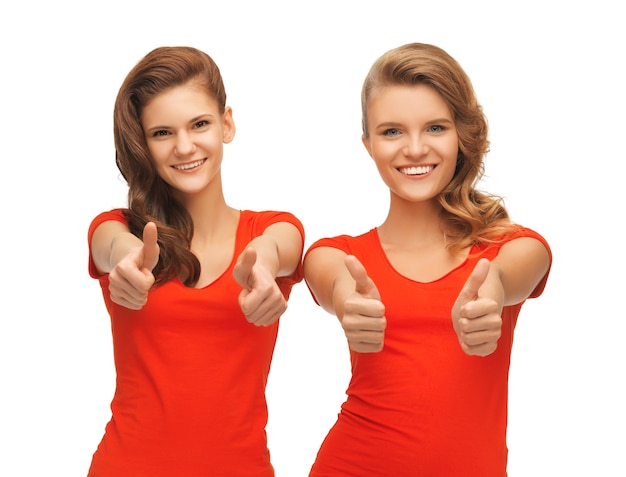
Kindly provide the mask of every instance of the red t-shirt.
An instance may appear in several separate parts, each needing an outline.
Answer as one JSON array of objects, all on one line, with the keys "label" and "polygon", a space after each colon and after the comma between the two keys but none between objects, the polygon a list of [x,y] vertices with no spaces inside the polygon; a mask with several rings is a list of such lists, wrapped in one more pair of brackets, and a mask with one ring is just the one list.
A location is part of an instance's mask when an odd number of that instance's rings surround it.
[{"label": "red t-shirt", "polygon": [[[451,307],[480,257],[495,258],[501,246],[491,248],[474,246],[465,262],[438,280],[422,283],[403,277],[390,265],[374,229],[358,237],[342,236],[317,241],[308,250],[323,246],[337,248],[359,259],[378,288],[386,310],[387,325],[383,351],[376,353],[359,353],[351,351],[352,377],[338,419],[323,442],[311,471],[310,477],[501,477],[506,475],[507,454],[506,437],[509,362],[515,324],[522,305],[504,307],[502,333],[496,352],[486,357],[469,356],[462,351],[451,322]],[[521,228],[508,239],[522,236],[538,238],[549,249],[546,241],[532,230]],[[542,293],[547,279],[547,273],[530,297],[537,297]]]},{"label": "red t-shirt", "polygon": [[[104,436],[93,457],[88,477],[215,477],[270,477],[274,475],[266,439],[267,411],[265,389],[277,334],[278,322],[268,327],[258,327],[248,322],[239,308],[237,297],[241,289],[232,276],[237,257],[252,239],[276,222],[288,222],[297,226],[304,238],[302,224],[290,213],[241,211],[232,263],[221,276],[204,288],[188,288],[178,280],[169,281],[151,291],[146,305],[139,311],[130,310],[111,302],[108,287],[108,275],[99,275],[90,255],[89,274],[100,282],[105,303],[111,318],[115,368],[117,377],[115,393],[111,405],[112,417],[106,426]],[[113,210],[96,216],[89,229],[89,244],[96,226],[109,219],[127,223],[120,210]],[[276,279],[287,299],[293,285],[302,279],[301,265],[292,276]]]}]

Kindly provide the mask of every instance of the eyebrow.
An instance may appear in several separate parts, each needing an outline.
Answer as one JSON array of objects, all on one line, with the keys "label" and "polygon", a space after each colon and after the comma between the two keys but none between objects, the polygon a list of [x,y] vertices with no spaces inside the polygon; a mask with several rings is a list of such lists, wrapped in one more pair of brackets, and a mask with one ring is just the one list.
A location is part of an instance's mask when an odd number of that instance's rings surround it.
[{"label": "eyebrow", "polygon": [[[444,123],[449,124],[456,124],[452,119],[441,117],[443,118],[439,118],[427,121],[425,124],[427,125],[440,124]],[[391,121],[387,121],[378,124],[374,127],[379,128],[389,128],[398,127],[402,125],[403,123]]]},{"label": "eyebrow", "polygon": [[208,113],[203,113],[193,118],[188,122],[193,123],[201,119],[210,118],[208,119],[213,119],[214,117],[212,114]]},{"label": "eyebrow", "polygon": [[455,123],[453,119],[445,118],[437,118],[439,119],[432,120],[427,122],[427,124],[431,124],[446,123],[453,124]]}]

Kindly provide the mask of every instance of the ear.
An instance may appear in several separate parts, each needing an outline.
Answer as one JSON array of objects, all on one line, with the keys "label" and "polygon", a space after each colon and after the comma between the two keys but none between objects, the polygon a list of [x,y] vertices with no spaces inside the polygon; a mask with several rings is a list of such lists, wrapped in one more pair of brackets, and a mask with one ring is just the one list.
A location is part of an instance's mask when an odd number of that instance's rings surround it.
[{"label": "ear", "polygon": [[231,142],[235,136],[236,130],[231,107],[227,106],[222,116],[223,139],[223,143],[227,144]]},{"label": "ear", "polygon": [[364,135],[362,135],[362,142],[368,153],[373,160],[373,157],[371,149],[371,145],[369,139]]}]

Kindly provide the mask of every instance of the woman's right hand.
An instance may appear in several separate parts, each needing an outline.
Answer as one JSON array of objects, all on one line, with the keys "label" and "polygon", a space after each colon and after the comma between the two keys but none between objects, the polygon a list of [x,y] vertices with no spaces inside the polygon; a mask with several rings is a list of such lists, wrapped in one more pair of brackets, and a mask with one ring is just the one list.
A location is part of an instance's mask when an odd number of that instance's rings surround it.
[{"label": "woman's right hand", "polygon": [[[147,302],[149,292],[155,281],[152,271],[158,263],[159,255],[158,237],[156,225],[152,222],[148,222],[144,228],[143,235],[143,242],[140,246],[129,248],[124,255],[111,270],[109,274],[109,288],[111,300],[117,304],[133,310],[140,310]],[[114,242],[111,247],[114,248]]]},{"label": "woman's right hand", "polygon": [[355,282],[355,290],[344,300],[343,313],[341,323],[351,349],[357,352],[378,352],[382,350],[384,345],[384,332],[386,327],[385,308],[376,285],[368,275],[364,267],[355,256],[347,255],[345,264]]}]

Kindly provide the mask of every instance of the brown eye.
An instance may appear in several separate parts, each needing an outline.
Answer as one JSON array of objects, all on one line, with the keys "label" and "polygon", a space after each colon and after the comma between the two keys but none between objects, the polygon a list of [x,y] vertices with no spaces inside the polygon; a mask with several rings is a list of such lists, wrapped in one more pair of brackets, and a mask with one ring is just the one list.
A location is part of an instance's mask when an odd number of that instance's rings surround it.
[{"label": "brown eye", "polygon": [[200,120],[202,121],[199,121],[194,124],[194,128],[197,129],[204,127],[210,124],[209,123],[209,122],[205,120]]}]

